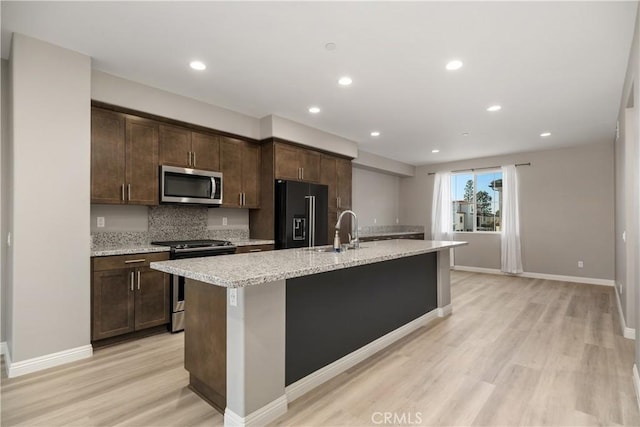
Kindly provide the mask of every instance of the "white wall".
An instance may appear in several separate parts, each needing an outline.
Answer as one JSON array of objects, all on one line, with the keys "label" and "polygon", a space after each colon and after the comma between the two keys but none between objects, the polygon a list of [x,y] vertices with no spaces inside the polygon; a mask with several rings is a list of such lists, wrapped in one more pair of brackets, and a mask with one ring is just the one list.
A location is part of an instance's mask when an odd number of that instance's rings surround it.
[{"label": "white wall", "polygon": [[10,259],[12,274],[9,285],[12,289],[12,315],[9,321],[11,330],[10,350],[13,363],[57,352],[87,346],[90,342],[89,186],[90,180],[90,57],[24,36],[14,34],[10,61],[12,78],[12,140],[13,188]]},{"label": "white wall", "polygon": [[[497,166],[508,164],[532,162],[532,166],[524,166],[517,169],[519,178],[523,266],[526,272],[612,280],[614,276],[614,199],[613,143],[604,143],[593,145],[563,149],[525,153],[434,165],[417,167],[415,178],[401,178],[400,223],[424,225],[426,232],[430,235],[430,224],[433,177],[428,172]],[[456,240],[469,240],[469,245],[455,250],[455,265],[495,269],[500,267],[500,244],[498,234],[469,234],[461,233],[456,235]],[[578,261],[584,261],[584,268],[577,268]]]},{"label": "white wall", "polygon": [[[396,221],[399,217],[400,183],[400,177],[388,174],[364,169],[354,166],[352,178],[352,198],[353,210],[358,216],[358,222],[360,227],[364,226],[379,225],[396,225]],[[404,225],[414,225],[412,224],[403,224]]]},{"label": "white wall", "polygon": [[9,178],[10,165],[9,158],[10,129],[9,106],[9,65],[7,60],[0,60],[0,126],[1,130],[0,141],[0,314],[0,341],[5,342],[7,339],[6,327],[7,323],[7,287],[8,283],[7,254],[6,237],[8,232],[9,204]]},{"label": "white wall", "polygon": [[91,78],[91,99],[169,118],[228,132],[260,140],[260,122],[256,118],[159,89],[111,75],[94,69]]},{"label": "white wall", "polygon": [[379,171],[385,173],[389,173],[400,176],[415,176],[415,166],[387,158],[362,150],[358,150],[357,158],[353,160],[353,164],[363,169],[367,169],[375,171]]}]

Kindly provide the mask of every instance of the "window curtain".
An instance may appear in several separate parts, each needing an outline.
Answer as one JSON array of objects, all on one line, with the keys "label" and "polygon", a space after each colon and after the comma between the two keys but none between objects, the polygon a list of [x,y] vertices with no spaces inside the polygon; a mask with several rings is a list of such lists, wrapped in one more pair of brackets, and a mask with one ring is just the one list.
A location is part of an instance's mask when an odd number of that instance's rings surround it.
[{"label": "window curtain", "polygon": [[523,273],[521,255],[521,248],[520,229],[518,195],[518,183],[516,169],[515,165],[502,166],[503,183],[502,184],[502,219],[501,242],[501,270],[506,273],[513,274]]},{"label": "window curtain", "polygon": [[431,223],[431,234],[433,240],[452,240],[452,210],[451,187],[451,172],[439,172],[435,174],[432,208]]}]

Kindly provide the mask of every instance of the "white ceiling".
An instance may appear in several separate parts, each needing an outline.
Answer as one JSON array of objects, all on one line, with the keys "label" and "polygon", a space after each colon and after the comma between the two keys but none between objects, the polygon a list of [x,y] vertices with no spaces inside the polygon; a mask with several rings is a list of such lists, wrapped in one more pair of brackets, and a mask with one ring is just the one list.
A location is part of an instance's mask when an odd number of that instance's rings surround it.
[{"label": "white ceiling", "polygon": [[[8,58],[10,32],[18,32],[90,55],[99,70],[260,118],[274,114],[354,140],[364,150],[415,165],[516,152],[612,141],[635,22],[637,2],[180,2],[2,2],[2,58]],[[462,70],[447,72],[444,64],[456,57],[464,62]],[[187,63],[197,58],[209,65],[205,72],[192,71]],[[355,80],[351,88],[338,87],[337,78],[347,74]],[[306,109],[313,104],[323,108],[319,115],[310,115]],[[502,111],[489,114],[485,108],[493,104],[502,104]],[[324,49],[328,41],[338,45],[334,52]],[[550,130],[552,136],[543,140],[538,134]],[[371,130],[380,130],[381,137],[370,137]]]}]

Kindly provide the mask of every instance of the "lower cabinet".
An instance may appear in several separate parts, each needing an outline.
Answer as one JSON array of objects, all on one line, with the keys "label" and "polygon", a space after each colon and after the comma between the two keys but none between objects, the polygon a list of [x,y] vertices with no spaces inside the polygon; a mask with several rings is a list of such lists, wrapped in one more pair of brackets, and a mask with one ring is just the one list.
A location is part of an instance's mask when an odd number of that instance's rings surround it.
[{"label": "lower cabinet", "polygon": [[139,254],[120,256],[97,257],[92,259],[92,342],[170,323],[170,292],[169,275],[149,268],[149,262],[168,260],[170,256],[166,253],[154,254]]}]

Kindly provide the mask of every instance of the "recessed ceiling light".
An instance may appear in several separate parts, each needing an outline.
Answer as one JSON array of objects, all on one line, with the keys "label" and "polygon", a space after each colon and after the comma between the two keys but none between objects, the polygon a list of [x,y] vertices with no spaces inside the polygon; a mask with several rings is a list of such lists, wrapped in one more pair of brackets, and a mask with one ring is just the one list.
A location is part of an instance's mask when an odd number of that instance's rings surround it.
[{"label": "recessed ceiling light", "polygon": [[190,67],[195,70],[201,71],[206,69],[206,66],[203,62],[199,61],[193,61],[191,62],[190,63]]},{"label": "recessed ceiling light", "polygon": [[548,137],[552,134],[549,132],[543,132],[545,133],[541,133],[540,136],[543,137]]},{"label": "recessed ceiling light", "polygon": [[336,45],[335,43],[330,42],[325,44],[325,49],[329,51],[331,51],[335,50],[337,46]]},{"label": "recessed ceiling light", "polygon": [[469,136],[469,134],[470,133],[466,132],[461,135],[465,137]]},{"label": "recessed ceiling light", "polygon": [[375,137],[380,136],[380,132],[378,131],[373,131],[369,134],[373,137]]},{"label": "recessed ceiling light", "polygon": [[352,80],[351,78],[347,76],[342,76],[338,81],[339,85],[344,86],[348,86],[352,84]]},{"label": "recessed ceiling light", "polygon": [[441,151],[438,149],[434,149],[433,148],[432,153],[438,153]]},{"label": "recessed ceiling light", "polygon": [[446,64],[446,69],[450,71],[452,71],[457,70],[461,68],[463,64],[462,61],[458,60],[452,60]]},{"label": "recessed ceiling light", "polygon": [[499,105],[494,105],[487,108],[487,111],[491,112],[495,112],[501,110],[502,107]]},{"label": "recessed ceiling light", "polygon": [[313,114],[316,114],[320,112],[320,108],[315,106],[313,106],[309,108],[308,111]]}]

